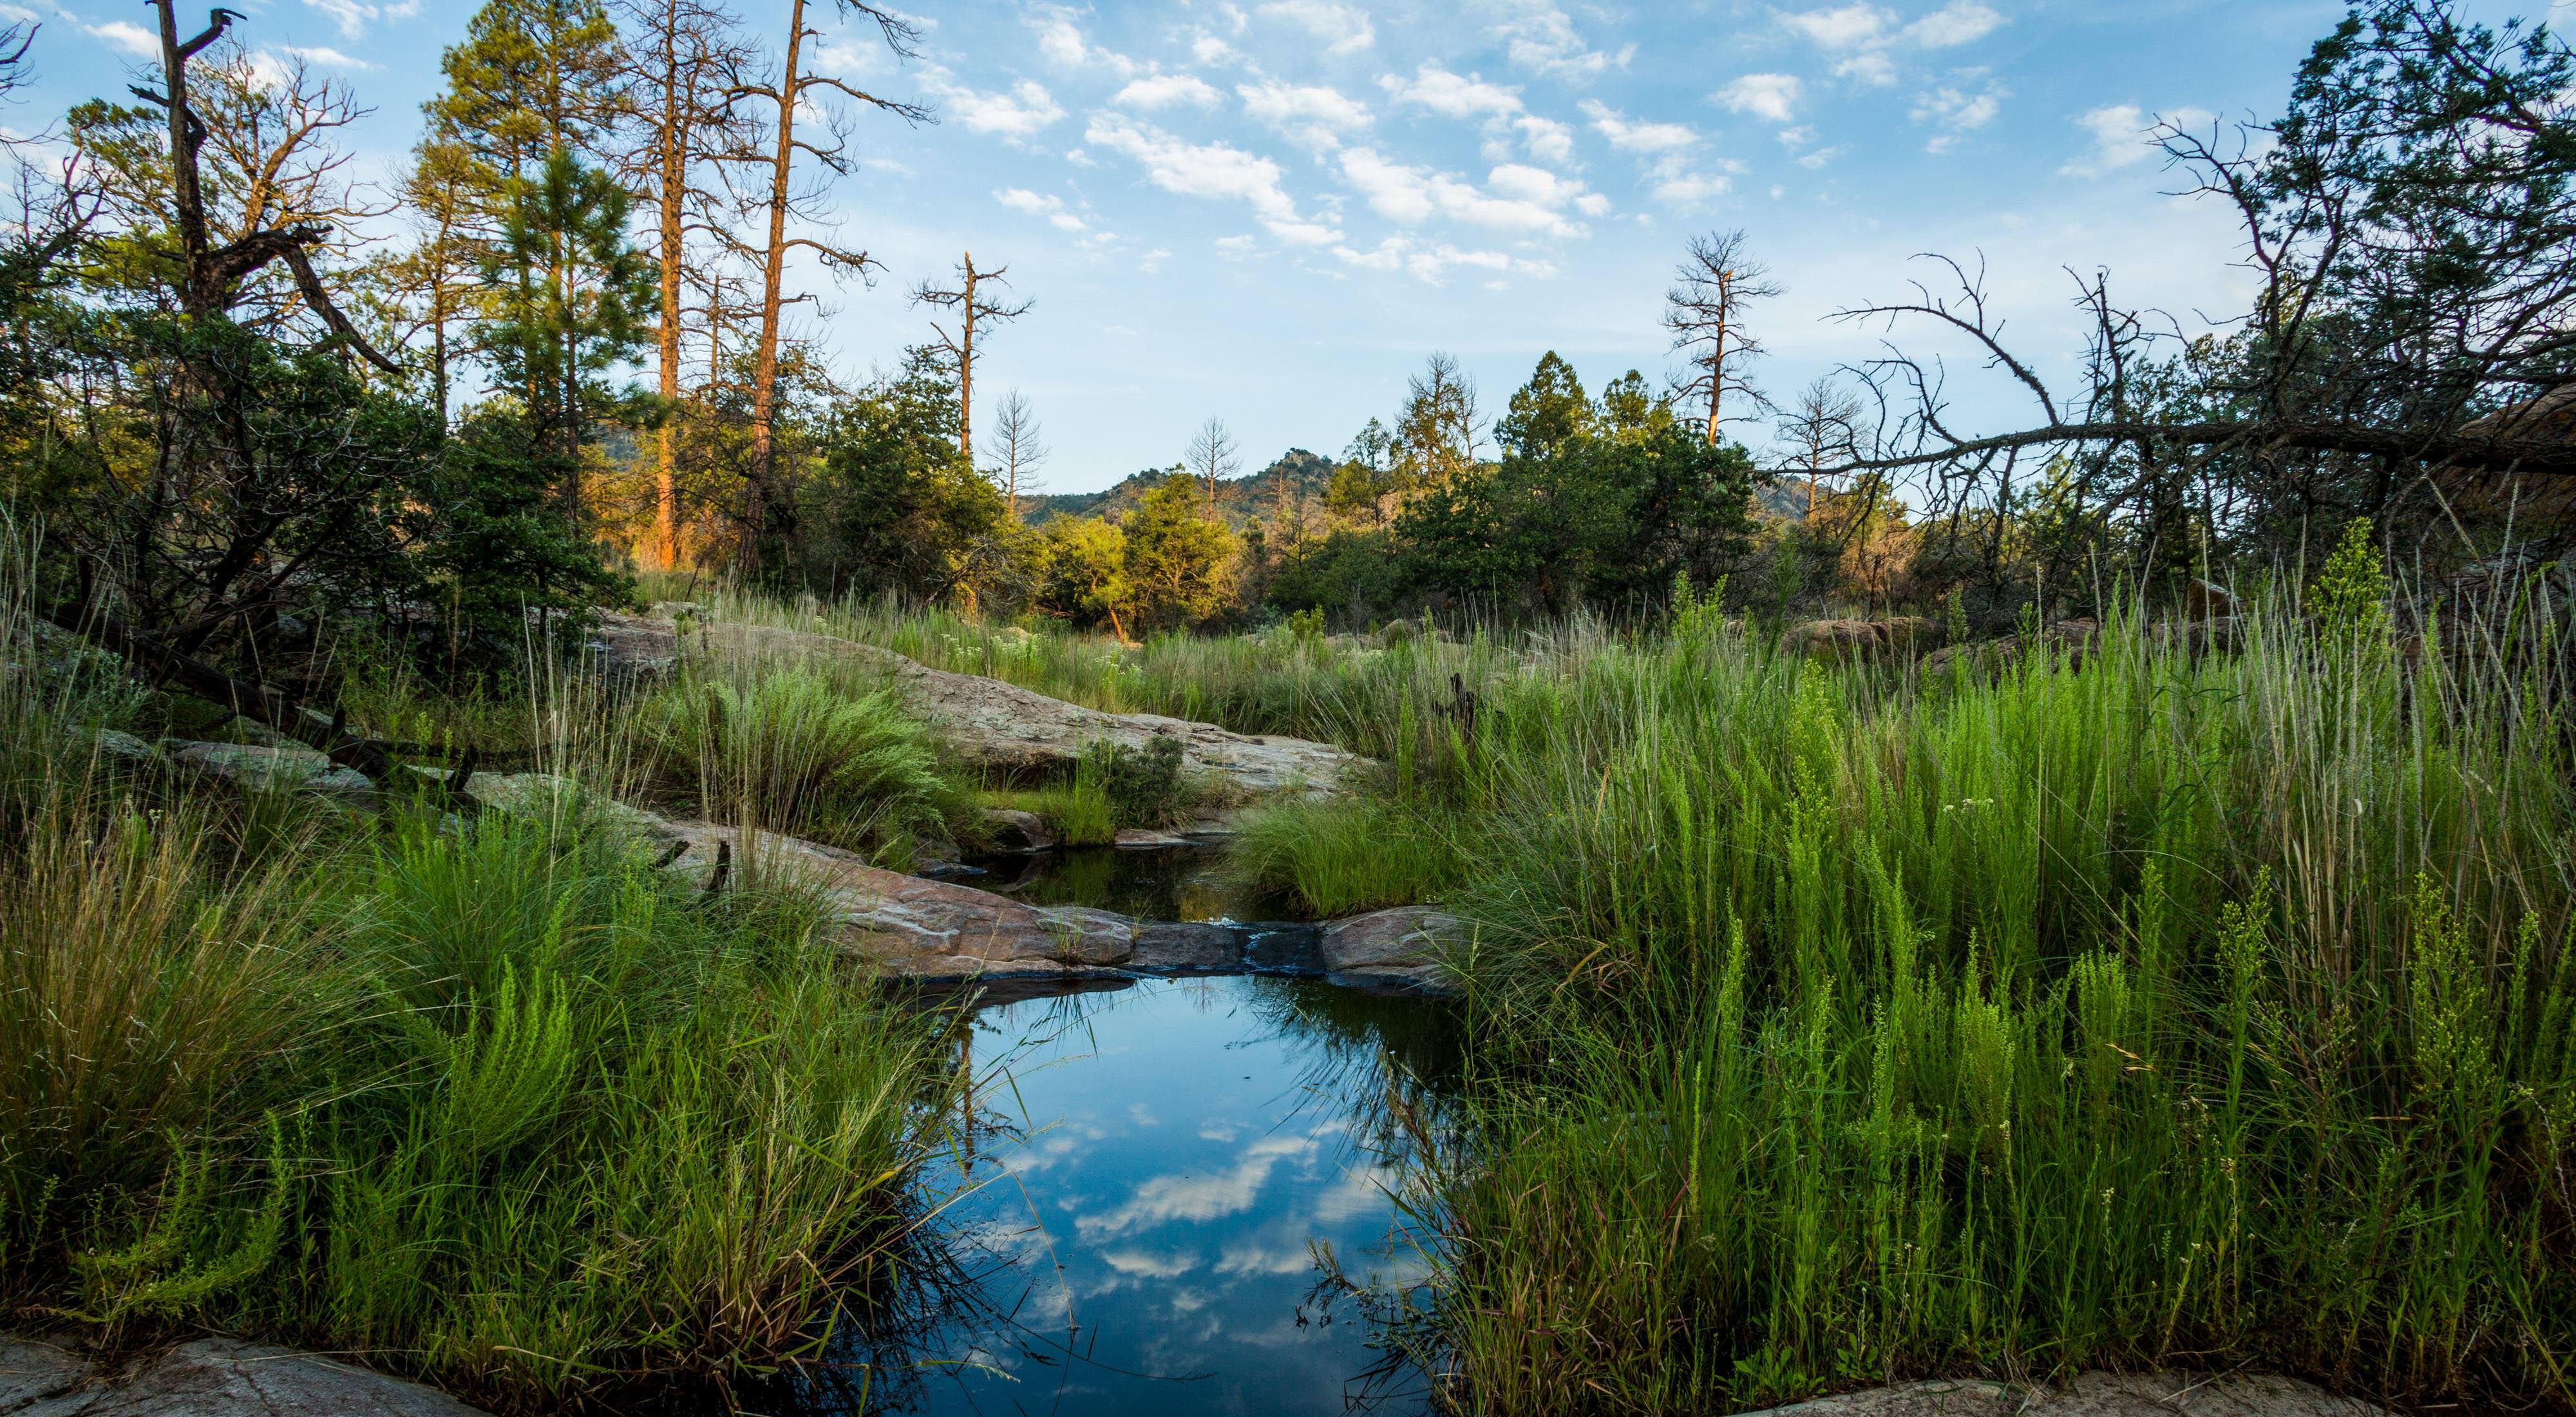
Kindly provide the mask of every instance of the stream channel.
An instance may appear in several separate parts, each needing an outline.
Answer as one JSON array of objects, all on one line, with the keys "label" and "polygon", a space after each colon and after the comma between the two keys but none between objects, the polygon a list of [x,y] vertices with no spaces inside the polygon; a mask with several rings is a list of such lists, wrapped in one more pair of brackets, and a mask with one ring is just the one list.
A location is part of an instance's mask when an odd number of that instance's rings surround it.
[{"label": "stream channel", "polygon": [[1423,1374],[1389,1357],[1352,1286],[1391,1294],[1423,1276],[1429,1239],[1408,1223],[1394,1200],[1407,1135],[1396,1110],[1435,1125],[1455,1062],[1451,1016],[1441,1002],[1345,990],[1316,978],[1315,927],[1245,925],[1279,909],[1229,883],[1218,849],[1204,847],[1060,852],[984,862],[987,874],[963,882],[1037,904],[1093,905],[1146,919],[1240,924],[1250,973],[985,989],[960,1045],[960,1065],[978,1079],[970,1147],[926,1182],[951,1271],[898,1338],[847,1344],[850,1368],[867,1372],[868,1409],[926,1414],[1313,1414],[1426,1409]]}]

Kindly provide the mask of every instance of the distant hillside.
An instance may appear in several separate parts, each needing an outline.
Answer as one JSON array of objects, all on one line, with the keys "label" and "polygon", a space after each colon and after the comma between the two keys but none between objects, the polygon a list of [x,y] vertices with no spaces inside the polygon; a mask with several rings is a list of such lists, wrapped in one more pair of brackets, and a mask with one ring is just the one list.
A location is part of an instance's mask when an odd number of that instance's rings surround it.
[{"label": "distant hillside", "polygon": [[[1332,473],[1333,462],[1307,450],[1295,447],[1254,475],[1219,481],[1218,508],[1229,524],[1238,528],[1254,516],[1266,516],[1275,503],[1280,478],[1302,474],[1311,498],[1320,499]],[[1034,527],[1057,515],[1115,517],[1135,508],[1147,493],[1171,477],[1187,475],[1171,469],[1147,469],[1131,474],[1108,489],[1096,492],[1037,495],[1022,498],[1024,520]],[[1781,520],[1800,521],[1807,507],[1807,482],[1785,472],[1767,485],[1757,486],[1754,497],[1757,512]]]},{"label": "distant hillside", "polygon": [[[1281,478],[1302,476],[1311,498],[1320,499],[1331,474],[1332,462],[1303,448],[1293,448],[1263,469],[1246,477],[1220,480],[1217,499],[1219,511],[1230,525],[1240,526],[1253,517],[1266,514],[1277,499]],[[1051,494],[1023,498],[1024,520],[1034,527],[1057,515],[1112,517],[1134,509],[1148,492],[1170,478],[1187,475],[1171,469],[1151,469],[1135,472],[1109,488],[1098,492]]]}]

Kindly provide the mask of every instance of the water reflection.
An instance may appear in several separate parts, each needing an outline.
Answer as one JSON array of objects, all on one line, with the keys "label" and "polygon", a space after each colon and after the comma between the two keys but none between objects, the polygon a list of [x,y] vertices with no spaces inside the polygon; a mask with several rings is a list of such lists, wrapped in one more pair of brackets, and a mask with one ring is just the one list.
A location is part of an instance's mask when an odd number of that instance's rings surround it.
[{"label": "water reflection", "polygon": [[1230,866],[1222,845],[1206,844],[1133,850],[1109,847],[1065,849],[1024,855],[976,856],[971,861],[987,873],[969,882],[976,888],[1001,893],[1033,905],[1083,905],[1156,921],[1251,921],[1292,919],[1293,902],[1253,888]]},{"label": "water reflection", "polygon": [[901,1350],[869,1352],[878,1401],[912,1413],[1339,1413],[1361,1398],[1395,1413],[1422,1409],[1421,1383],[1384,1363],[1348,1287],[1402,1285],[1423,1273],[1424,1257],[1391,1198],[1407,1134],[1399,1115],[1436,1107],[1448,1064],[1447,1017],[1436,1003],[1366,996],[1299,979],[1143,980],[1124,990],[995,1004],[974,1019],[974,1054],[1009,1064],[985,1069],[978,1146],[946,1179],[954,1196],[941,1216],[957,1266],[944,1315]]}]

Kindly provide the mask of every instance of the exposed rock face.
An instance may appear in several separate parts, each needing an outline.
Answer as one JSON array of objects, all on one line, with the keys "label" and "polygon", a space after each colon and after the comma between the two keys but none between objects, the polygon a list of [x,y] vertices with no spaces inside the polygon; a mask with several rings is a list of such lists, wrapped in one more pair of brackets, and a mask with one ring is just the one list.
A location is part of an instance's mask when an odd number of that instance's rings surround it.
[{"label": "exposed rock face", "polygon": [[994,847],[1007,851],[1042,851],[1050,849],[1056,844],[1052,834],[1037,814],[1019,809],[986,809],[982,817],[992,833]]},{"label": "exposed rock face", "polygon": [[[1261,796],[1289,792],[1331,793],[1359,785],[1369,761],[1333,745],[1286,737],[1236,734],[1214,725],[1145,714],[1113,714],[1057,700],[999,680],[932,669],[892,651],[821,633],[733,623],[716,623],[692,630],[691,650],[717,654],[788,660],[821,659],[860,664],[890,679],[911,709],[940,727],[963,755],[979,765],[1018,775],[1066,772],[1092,745],[1104,741],[1139,749],[1161,734],[1181,739],[1184,770],[1224,778],[1242,792]],[[599,637],[612,664],[669,661],[680,654],[674,623],[619,614],[604,615]]]},{"label": "exposed rock face", "polygon": [[2065,1388],[2037,1388],[1980,1380],[1914,1382],[1813,1400],[1747,1415],[1753,1417],[1990,1417],[2277,1417],[2388,1417],[2386,1409],[2278,1376],[2232,1375],[2210,1378],[2187,1373],[2121,1374],[2086,1372]]},{"label": "exposed rock face", "polygon": [[171,761],[182,770],[247,791],[288,792],[328,799],[352,807],[368,807],[376,801],[376,786],[360,772],[333,764],[322,752],[298,745],[263,747],[213,742],[173,742],[164,746]]},{"label": "exposed rock face", "polygon": [[115,1372],[95,1372],[89,1363],[59,1346],[0,1337],[0,1412],[16,1417],[473,1417],[481,1411],[429,1388],[319,1356],[227,1339],[199,1339]]},{"label": "exposed rock face", "polygon": [[[1963,659],[1976,671],[1992,674],[2017,661],[2025,650],[2024,638],[2017,634],[1986,641],[1950,646],[1933,651],[1920,662],[1921,672],[1928,676],[1948,673],[1953,664]],[[2100,637],[2101,627],[2097,619],[2075,618],[2049,624],[2039,633],[2039,642],[2064,653],[2070,666],[2080,668]]]},{"label": "exposed rock face", "polygon": [[1135,952],[1135,921],[1114,913],[1077,907],[1033,907],[979,889],[878,869],[853,853],[790,837],[763,834],[747,845],[737,845],[738,831],[697,822],[670,822],[664,829],[686,848],[671,867],[703,879],[712,871],[721,847],[731,847],[732,870],[752,879],[776,871],[822,891],[831,905],[833,942],[844,951],[880,964],[893,974],[926,977],[1076,973],[1121,964]]},{"label": "exposed rock face", "polygon": [[1435,992],[1445,987],[1439,954],[1462,936],[1459,919],[1428,906],[1405,906],[1332,921],[1323,926],[1322,952],[1329,979],[1338,984]]},{"label": "exposed rock face", "polygon": [[1918,616],[1905,616],[1876,621],[1848,620],[1817,620],[1791,626],[1782,631],[1778,647],[1779,653],[1840,661],[1898,655],[1930,642],[1934,632],[1931,620]]}]

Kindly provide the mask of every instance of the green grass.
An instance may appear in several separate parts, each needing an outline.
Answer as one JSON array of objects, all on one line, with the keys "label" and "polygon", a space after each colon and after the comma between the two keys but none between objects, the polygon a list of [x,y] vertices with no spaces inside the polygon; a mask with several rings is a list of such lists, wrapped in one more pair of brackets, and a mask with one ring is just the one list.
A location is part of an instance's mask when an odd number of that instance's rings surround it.
[{"label": "green grass", "polygon": [[2277,612],[2253,619],[2243,653],[2190,660],[2123,624],[2077,669],[2039,655],[1991,682],[1787,663],[1731,635],[1608,651],[1511,714],[1489,716],[1480,784],[1489,812],[1452,903],[1477,929],[1468,968],[1476,1055],[1489,1076],[1469,1135],[1430,1179],[1452,1247],[1422,1346],[1479,1412],[1648,1412],[1755,1406],[1912,1375],[2070,1371],[2144,1364],[2281,1369],[2407,1403],[2576,1404],[2576,919],[2576,805],[2555,643],[2406,664],[2385,642],[2326,641]]},{"label": "green grass", "polygon": [[[594,822],[485,813],[464,827],[401,807],[374,821],[294,802],[207,795],[94,752],[89,733],[133,709],[115,678],[36,646],[10,556],[0,561],[0,902],[0,1324],[74,1328],[111,1349],[203,1327],[329,1351],[421,1377],[507,1411],[555,1411],[650,1380],[734,1381],[811,1350],[836,1314],[894,1293],[890,1272],[913,1244],[913,1169],[945,1141],[935,1120],[953,1077],[931,1025],[894,1007],[815,944],[820,905],[789,890],[742,883],[716,898],[654,867],[650,848]],[[571,755],[589,763],[616,756],[594,737]],[[563,703],[541,699],[523,709],[542,721]]]},{"label": "green grass", "polygon": [[1243,814],[1230,857],[1235,866],[1258,886],[1293,896],[1312,916],[1326,918],[1436,900],[1462,877],[1465,862],[1452,836],[1455,824],[1436,819],[1420,809],[1367,797],[1328,802],[1285,802],[1254,808]]},{"label": "green grass", "polygon": [[731,674],[701,671],[642,700],[626,727],[663,798],[706,820],[746,821],[866,853],[890,864],[909,867],[918,842],[950,837],[950,818],[964,815],[968,791],[942,769],[937,742],[926,727],[905,714],[891,689],[848,690],[819,669],[774,667]]}]

